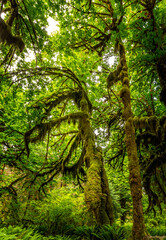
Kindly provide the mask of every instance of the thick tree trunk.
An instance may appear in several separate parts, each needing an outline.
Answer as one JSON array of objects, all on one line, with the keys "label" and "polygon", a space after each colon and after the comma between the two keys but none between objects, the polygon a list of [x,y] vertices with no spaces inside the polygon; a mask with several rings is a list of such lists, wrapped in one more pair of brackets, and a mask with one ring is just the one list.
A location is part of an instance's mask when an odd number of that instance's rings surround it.
[{"label": "thick tree trunk", "polygon": [[127,65],[125,55],[125,50],[123,44],[119,44],[120,61],[122,65],[122,70],[120,75],[122,82],[122,88],[120,92],[120,96],[122,99],[124,107],[123,116],[125,120],[125,142],[127,150],[129,163],[129,180],[131,192],[133,203],[133,218],[132,239],[135,240],[141,240],[146,239],[144,220],[142,204],[142,187],[141,180],[139,163],[137,153],[137,147],[135,139],[135,129],[133,123],[133,116],[131,108],[130,90],[129,85],[129,79],[127,71]]},{"label": "thick tree trunk", "polygon": [[87,182],[85,188],[85,200],[89,209],[92,211],[95,217],[96,221],[98,225],[108,224],[112,224],[114,220],[113,215],[113,209],[112,202],[109,189],[108,181],[104,167],[101,149],[97,148],[95,145],[94,137],[90,124],[88,106],[88,104],[84,97],[81,101],[81,109],[85,114],[84,118],[81,120],[80,125],[81,130],[85,148],[86,152],[85,158],[85,162],[86,162],[88,167],[87,176]]}]

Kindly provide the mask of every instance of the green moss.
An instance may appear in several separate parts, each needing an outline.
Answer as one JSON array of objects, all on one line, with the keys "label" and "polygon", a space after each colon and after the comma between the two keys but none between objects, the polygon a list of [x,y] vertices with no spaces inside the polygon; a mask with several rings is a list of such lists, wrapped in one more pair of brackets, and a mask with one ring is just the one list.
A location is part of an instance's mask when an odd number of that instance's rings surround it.
[{"label": "green moss", "polygon": [[117,83],[118,77],[118,73],[116,69],[114,72],[110,72],[107,78],[107,82],[108,88],[114,84],[116,81]]},{"label": "green moss", "polygon": [[122,66],[126,66],[126,61],[125,57],[124,57],[120,59],[120,62]]},{"label": "green moss", "polygon": [[82,98],[80,102],[81,110],[84,112],[88,113],[88,103],[86,99],[84,98]]},{"label": "green moss", "polygon": [[140,129],[145,128],[147,126],[146,119],[147,121],[147,117],[141,117],[139,121],[140,123]]},{"label": "green moss", "polygon": [[123,85],[125,85],[129,86],[129,78],[128,77],[124,77],[123,80]]},{"label": "green moss", "polygon": [[134,117],[133,120],[134,127],[137,129],[141,128],[140,127],[139,117]]},{"label": "green moss", "polygon": [[123,44],[121,43],[119,43],[118,46],[118,50],[120,54],[120,56],[125,56],[125,49]]},{"label": "green moss", "polygon": [[122,81],[125,76],[125,74],[126,72],[122,70],[119,75],[119,77]]},{"label": "green moss", "polygon": [[128,72],[128,70],[127,66],[123,66],[122,71],[127,72]]},{"label": "green moss", "polygon": [[152,116],[148,118],[148,124],[149,126],[151,131],[156,131],[158,127],[159,123],[159,122],[156,116]]},{"label": "green moss", "polygon": [[100,206],[101,202],[102,193],[101,182],[100,172],[100,168],[97,163],[93,163],[88,170],[88,171],[87,175],[88,179],[85,189],[85,199],[89,208],[90,209],[94,210]]},{"label": "green moss", "polygon": [[128,87],[123,87],[120,92],[120,98],[123,98],[126,97],[124,98],[128,97],[126,98],[130,97],[130,91]]},{"label": "green moss", "polygon": [[118,75],[119,75],[122,69],[122,64],[120,62],[117,67],[117,71]]}]

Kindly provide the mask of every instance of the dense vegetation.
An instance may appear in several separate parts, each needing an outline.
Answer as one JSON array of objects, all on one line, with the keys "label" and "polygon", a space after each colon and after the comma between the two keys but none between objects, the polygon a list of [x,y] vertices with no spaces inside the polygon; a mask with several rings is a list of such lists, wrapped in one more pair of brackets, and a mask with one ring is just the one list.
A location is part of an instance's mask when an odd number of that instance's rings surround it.
[{"label": "dense vegetation", "polygon": [[[162,236],[166,235],[166,212],[165,208],[166,190],[166,54],[166,6],[164,0],[60,0],[51,1],[17,0],[2,0],[0,12],[0,161],[0,235],[1,239],[117,239],[143,240],[155,235]],[[47,28],[50,17],[56,20],[57,28],[52,34],[48,34]]]}]

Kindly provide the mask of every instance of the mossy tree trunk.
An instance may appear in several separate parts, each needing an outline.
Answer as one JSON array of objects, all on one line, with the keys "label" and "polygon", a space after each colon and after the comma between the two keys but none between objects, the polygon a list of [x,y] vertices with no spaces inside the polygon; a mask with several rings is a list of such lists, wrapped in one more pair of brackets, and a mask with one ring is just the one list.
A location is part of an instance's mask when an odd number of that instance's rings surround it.
[{"label": "mossy tree trunk", "polygon": [[124,107],[123,115],[125,122],[125,142],[127,150],[128,155],[129,167],[129,180],[131,192],[133,203],[133,218],[132,239],[135,240],[141,240],[146,239],[143,211],[142,202],[142,187],[141,180],[139,163],[137,153],[137,147],[135,139],[135,129],[133,123],[133,115],[131,107],[130,91],[129,82],[126,59],[125,55],[125,51],[124,47],[122,43],[120,43],[119,46],[120,61],[122,66],[122,70],[120,76],[120,77],[122,81],[122,88],[120,92],[120,96],[122,100]]},{"label": "mossy tree trunk", "polygon": [[85,188],[85,200],[89,209],[93,212],[95,218],[98,225],[108,224],[112,224],[114,220],[113,213],[113,209],[112,202],[109,189],[108,181],[104,167],[103,162],[102,153],[101,149],[95,146],[94,135],[91,128],[89,116],[89,112],[87,100],[84,98],[82,98],[81,103],[81,110],[85,113],[83,117],[80,122],[80,127],[85,148],[86,153],[85,156],[85,161],[88,167],[87,174],[87,180]]},{"label": "mossy tree trunk", "polygon": [[161,89],[160,98],[160,99],[164,104],[166,107],[166,55],[165,55],[161,57],[160,58],[157,64],[157,70],[160,82]]}]

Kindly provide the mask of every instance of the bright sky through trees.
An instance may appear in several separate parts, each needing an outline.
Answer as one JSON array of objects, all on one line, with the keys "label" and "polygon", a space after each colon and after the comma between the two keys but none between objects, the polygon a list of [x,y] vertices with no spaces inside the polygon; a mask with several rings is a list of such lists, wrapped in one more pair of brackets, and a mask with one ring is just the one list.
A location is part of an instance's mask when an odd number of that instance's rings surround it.
[{"label": "bright sky through trees", "polygon": [[54,18],[49,17],[47,20],[49,25],[46,29],[49,35],[53,34],[55,31],[59,31],[58,22],[53,19]]}]

